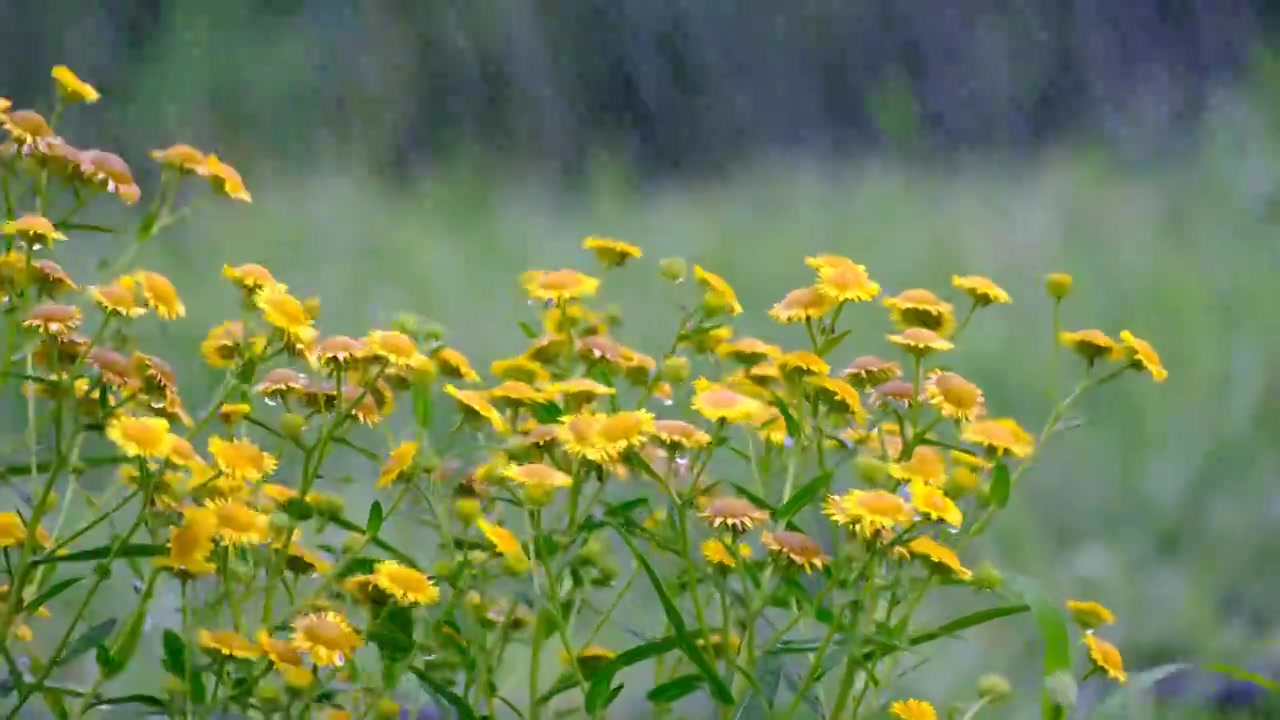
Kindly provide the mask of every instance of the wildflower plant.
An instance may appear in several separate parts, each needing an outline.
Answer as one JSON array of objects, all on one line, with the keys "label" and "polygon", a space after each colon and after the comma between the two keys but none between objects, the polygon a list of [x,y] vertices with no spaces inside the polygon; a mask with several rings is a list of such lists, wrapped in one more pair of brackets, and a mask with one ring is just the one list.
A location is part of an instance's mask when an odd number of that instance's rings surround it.
[{"label": "wildflower plant", "polygon": [[[139,252],[207,195],[247,204],[253,198],[239,172],[218,156],[181,143],[150,153],[159,174],[150,190],[118,154],[77,148],[56,132],[62,110],[101,99],[97,90],[61,65],[53,71],[57,99],[49,118],[0,99],[0,174],[5,212],[0,287],[6,302],[2,382],[23,400],[21,462],[7,465],[1,521],[0,705],[10,718],[40,703],[54,716],[80,718],[100,707],[129,705],[183,719],[227,711],[255,717],[394,717],[401,703],[425,696],[461,717],[612,717],[625,686],[637,688],[659,718],[682,703],[731,716],[933,719],[931,700],[898,696],[896,682],[935,641],[1024,612],[1033,616],[1044,642],[1043,718],[1064,718],[1077,678],[1094,672],[1125,683],[1122,655],[1098,630],[1116,618],[1096,601],[1053,602],[1029,580],[971,568],[973,543],[1010,501],[1078,398],[1124,377],[1168,377],[1154,348],[1134,334],[1058,328],[1071,278],[1049,276],[1055,339],[1080,358],[1077,382],[1036,433],[989,405],[979,383],[947,362],[971,322],[997,321],[1010,295],[985,276],[956,276],[945,294],[913,287],[889,295],[858,262],[833,254],[805,258],[813,283],[784,294],[766,315],[791,329],[788,346],[735,335],[734,320],[749,312],[725,277],[679,260],[661,260],[660,276],[675,285],[681,316],[667,346],[654,356],[623,343],[615,317],[594,304],[603,280],[580,269],[532,269],[517,279],[531,306],[521,355],[492,362],[486,377],[436,329],[412,315],[358,337],[324,333],[317,301],[298,297],[267,267],[237,260],[221,270],[231,310],[190,355],[223,380],[212,395],[188,406],[165,349],[141,346],[140,326],[183,321],[187,309],[170,279],[135,265]],[[99,280],[70,277],[56,259],[105,229],[84,216],[108,200],[139,209],[129,243]],[[916,610],[944,585],[968,589],[986,608],[925,627]],[[590,236],[584,244],[604,274],[644,267],[642,248],[617,239]],[[328,470],[340,461],[360,464],[368,510],[353,515]],[[1013,691],[993,675],[960,705],[969,719]],[[884,311],[895,326],[886,337],[854,337],[851,317]],[[650,622],[624,617],[632,597],[653,598]],[[391,523],[414,528],[412,547],[396,546],[383,531]],[[95,606],[124,579],[132,605]],[[127,685],[124,671],[149,662],[163,670]],[[69,668],[81,657],[93,660],[75,683]],[[1069,642],[1070,617],[1082,628],[1079,642]]]}]

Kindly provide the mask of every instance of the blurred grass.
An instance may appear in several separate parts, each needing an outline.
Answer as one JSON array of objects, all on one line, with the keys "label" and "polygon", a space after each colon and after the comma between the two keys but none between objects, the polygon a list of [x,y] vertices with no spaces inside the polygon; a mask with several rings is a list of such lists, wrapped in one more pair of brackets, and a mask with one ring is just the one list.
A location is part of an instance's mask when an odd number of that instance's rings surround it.
[{"label": "blurred grass", "polygon": [[[985,389],[990,407],[1037,429],[1049,409],[1050,306],[1040,287],[1044,272],[1066,270],[1077,277],[1062,317],[1065,328],[1130,329],[1155,343],[1172,375],[1163,387],[1132,377],[1081,404],[1084,426],[1055,440],[986,541],[964,559],[1035,577],[1059,593],[1108,603],[1122,620],[1108,635],[1119,644],[1132,668],[1178,659],[1244,663],[1274,629],[1279,536],[1269,531],[1280,508],[1275,437],[1280,424],[1280,337],[1275,332],[1276,227],[1262,213],[1257,178],[1244,171],[1272,148],[1209,136],[1200,151],[1156,171],[1127,169],[1084,147],[1024,163],[972,162],[944,169],[919,169],[882,163],[812,166],[774,159],[747,167],[731,177],[642,188],[621,168],[603,163],[580,191],[565,194],[531,179],[504,177],[494,163],[454,167],[412,187],[388,188],[345,167],[317,167],[305,173],[280,169],[247,175],[256,202],[248,207],[216,202],[145,250],[141,264],[172,276],[188,305],[186,321],[161,327],[149,323],[141,346],[175,362],[188,403],[199,407],[220,378],[196,364],[196,344],[210,326],[237,315],[235,295],[219,275],[222,263],[263,262],[299,295],[321,295],[324,332],[361,333],[409,309],[444,323],[450,340],[480,367],[523,346],[515,321],[534,317],[519,291],[515,276],[530,267],[593,266],[578,244],[587,233],[618,236],[643,246],[647,257],[606,280],[603,300],[625,308],[621,339],[656,355],[670,342],[678,307],[656,270],[657,258],[680,255],[721,274],[735,286],[747,311],[737,330],[799,345],[804,333],[771,325],[763,311],[786,291],[809,281],[803,255],[831,251],[863,261],[889,293],[917,285],[945,291],[952,273],[986,273],[1013,293],[1014,306],[984,310],[967,332],[954,364]],[[918,673],[920,691],[937,700],[968,695],[982,672],[1007,672],[1028,701],[1038,680],[1031,623],[1008,619],[945,647]],[[853,334],[832,364],[847,362],[854,354],[887,352],[879,305],[844,313]],[[362,517],[375,467],[336,467],[359,478],[348,490],[352,516]],[[644,612],[651,594],[640,588],[622,605],[628,618]],[[86,277],[92,256],[67,262],[77,278]],[[157,607],[153,646],[167,618]]]}]

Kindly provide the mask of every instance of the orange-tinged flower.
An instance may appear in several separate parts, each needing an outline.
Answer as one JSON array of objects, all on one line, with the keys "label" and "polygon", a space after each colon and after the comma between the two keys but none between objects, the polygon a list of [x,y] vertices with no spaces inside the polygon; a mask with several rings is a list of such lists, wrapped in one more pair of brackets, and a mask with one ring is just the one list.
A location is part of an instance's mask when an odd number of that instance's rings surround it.
[{"label": "orange-tinged flower", "polygon": [[740,533],[751,529],[756,522],[763,522],[769,519],[769,513],[757,507],[746,499],[731,496],[718,498],[712,501],[697,514],[714,528],[727,527],[734,531]]},{"label": "orange-tinged flower", "polygon": [[43,303],[32,308],[23,322],[23,326],[33,328],[42,333],[59,337],[66,336],[80,326],[82,314],[78,307],[71,305],[48,303]]},{"label": "orange-tinged flower", "polygon": [[276,368],[267,372],[254,387],[254,391],[267,397],[270,401],[293,394],[301,394],[309,389],[307,378],[304,374],[290,368]]},{"label": "orange-tinged flower", "polygon": [[208,176],[214,187],[233,199],[248,203],[253,200],[239,172],[232,166],[219,159],[216,154],[210,153],[205,159],[204,174]]},{"label": "orange-tinged flower", "polygon": [[941,300],[931,291],[916,288],[904,291],[896,296],[887,298],[882,302],[890,311],[891,320],[900,328],[919,327],[932,330],[944,338],[950,335],[955,323],[954,308],[951,304]]},{"label": "orange-tinged flower", "polygon": [[127,204],[132,205],[140,199],[141,193],[128,165],[120,156],[110,152],[95,149],[81,151],[78,156],[80,163],[79,168],[86,178],[118,196]]},{"label": "orange-tinged flower", "polygon": [[763,404],[757,400],[725,387],[711,384],[696,393],[691,402],[692,408],[709,420],[736,423],[749,423],[761,414]]},{"label": "orange-tinged flower", "polygon": [[121,276],[109,284],[100,286],[93,286],[89,288],[90,295],[99,306],[109,314],[114,314],[129,318],[136,318],[146,313],[146,308],[139,303],[137,280],[131,276]]},{"label": "orange-tinged flower", "polygon": [[323,338],[316,343],[312,352],[316,361],[323,365],[331,367],[348,367],[364,355],[366,348],[363,342],[345,335],[335,335]]},{"label": "orange-tinged flower", "polygon": [[1164,382],[1168,376],[1168,372],[1162,364],[1159,356],[1155,349],[1146,341],[1134,335],[1129,330],[1121,330],[1120,337],[1124,350],[1133,365],[1150,373],[1155,382],[1160,383]]},{"label": "orange-tinged flower", "polygon": [[364,642],[360,635],[354,631],[341,613],[330,611],[325,611],[298,616],[292,623],[293,631],[291,642],[296,649],[309,655],[312,662],[321,667],[335,666],[342,667],[346,661]]},{"label": "orange-tinged flower", "polygon": [[274,456],[264,451],[251,441],[244,438],[236,438],[228,440],[213,435],[208,442],[208,449],[220,471],[234,481],[249,483],[255,483],[274,473],[278,463]]},{"label": "orange-tinged flower", "polygon": [[384,488],[389,486],[398,479],[405,476],[413,465],[420,447],[419,443],[414,441],[403,441],[390,451],[387,460],[380,469],[377,484],[377,488]]},{"label": "orange-tinged flower", "polygon": [[864,355],[855,359],[841,374],[845,378],[856,388],[867,389],[897,378],[901,376],[901,367],[897,362],[884,360],[876,356],[870,355]]},{"label": "orange-tinged flower", "polygon": [[1100,330],[1090,328],[1076,331],[1063,331],[1059,333],[1059,342],[1079,355],[1087,362],[1092,363],[1100,359],[1113,359],[1119,356],[1121,351],[1119,346],[1115,341]]},{"label": "orange-tinged flower", "polygon": [[719,345],[715,350],[716,354],[722,357],[729,357],[745,365],[752,366],[769,359],[775,359],[781,356],[782,350],[777,346],[752,337],[744,337]]},{"label": "orange-tinged flower", "polygon": [[531,299],[547,302],[560,303],[596,295],[600,280],[571,269],[561,269],[556,271],[538,270],[528,271],[521,276],[522,285]]},{"label": "orange-tinged flower", "polygon": [[976,307],[983,307],[993,304],[1006,304],[1011,302],[1011,298],[1007,292],[989,278],[979,275],[952,275],[952,285],[970,297]]},{"label": "orange-tinged flower", "polygon": [[980,418],[986,414],[985,398],[981,388],[956,373],[941,371],[930,373],[925,389],[926,397],[931,404],[939,408],[945,417],[966,421]]},{"label": "orange-tinged flower", "polygon": [[816,287],[807,287],[793,290],[789,292],[768,311],[769,316],[780,323],[793,323],[814,320],[820,318],[836,306],[837,301],[821,291]]},{"label": "orange-tinged flower", "polygon": [[1087,646],[1091,663],[1109,677],[1124,685],[1127,681],[1127,674],[1124,669],[1123,659],[1117,647],[1113,644],[1097,636],[1093,633],[1085,633],[1082,642]]},{"label": "orange-tinged flower", "polygon": [[680,420],[656,420],[653,425],[653,435],[666,445],[688,449],[693,449],[705,447],[712,441],[710,435],[696,426]]},{"label": "orange-tinged flower", "polygon": [[508,432],[508,425],[503,417],[490,401],[485,393],[481,391],[460,389],[449,383],[445,388],[445,392],[455,400],[466,416],[483,420],[489,424],[495,432],[504,433]]},{"label": "orange-tinged flower", "polygon": [[277,281],[267,268],[259,264],[253,263],[248,263],[237,266],[223,265],[223,275],[242,288],[250,292],[266,289],[276,289],[282,291],[287,290],[287,286]]},{"label": "orange-tinged flower", "polygon": [[577,406],[588,404],[600,397],[616,395],[616,389],[589,378],[577,377],[546,386],[546,390],[550,393],[562,396],[569,404]]},{"label": "orange-tinged flower", "polygon": [[778,555],[799,566],[807,573],[815,569],[820,570],[829,562],[830,558],[813,539],[801,532],[783,530],[775,532],[764,531],[761,535],[761,543]]},{"label": "orange-tinged flower", "polygon": [[157,417],[140,417],[124,415],[115,415],[108,421],[105,431],[106,436],[129,457],[142,457],[162,460],[168,457],[173,447],[173,442],[168,421]]},{"label": "orange-tinged flower", "polygon": [[907,543],[906,548],[909,555],[915,558],[920,559],[946,570],[950,574],[960,580],[967,580],[972,578],[972,572],[962,565],[954,550],[927,536],[918,536]]},{"label": "orange-tinged flower", "polygon": [[99,91],[89,84],[78,77],[71,69],[64,65],[57,65],[52,68],[51,77],[55,80],[62,95],[68,102],[92,104],[97,102],[101,97]]},{"label": "orange-tinged flower", "polygon": [[32,214],[27,214],[12,220],[5,221],[0,227],[0,234],[9,235],[15,235],[34,248],[38,248],[52,245],[56,241],[67,239],[66,235],[56,229],[53,223],[44,216]]},{"label": "orange-tinged flower", "polygon": [[698,265],[694,265],[694,272],[695,280],[704,290],[704,296],[703,303],[705,308],[714,313],[731,315],[735,316],[741,313],[743,309],[739,302],[734,289],[719,275],[707,271]]},{"label": "orange-tinged flower", "polygon": [[398,331],[372,330],[364,340],[370,354],[394,366],[407,367],[415,367],[420,357],[416,343],[407,335]]},{"label": "orange-tinged flower", "polygon": [[944,522],[956,528],[960,527],[963,523],[963,514],[950,498],[941,490],[936,487],[917,480],[910,483],[908,490],[912,506],[924,516],[932,520]]},{"label": "orange-tinged flower", "polygon": [[139,271],[133,275],[140,287],[148,305],[156,311],[159,317],[169,320],[184,317],[186,310],[184,305],[171,281],[164,275],[149,271]]},{"label": "orange-tinged flower", "polygon": [[582,245],[583,249],[590,250],[595,254],[598,261],[606,267],[619,267],[625,264],[630,259],[642,257],[643,253],[639,247],[618,239],[594,236],[590,236],[585,239]]},{"label": "orange-tinged flower", "polygon": [[548,465],[540,463],[530,463],[528,464],[509,464],[504,471],[505,476],[523,486],[542,490],[554,488],[567,488],[573,485],[573,478],[566,473]]},{"label": "orange-tinged flower", "polygon": [[205,505],[212,510],[217,523],[217,537],[223,542],[230,545],[253,545],[267,543],[270,533],[268,516],[254,509],[242,501],[232,499],[212,501]]},{"label": "orange-tinged flower", "polygon": [[528,571],[530,567],[530,562],[518,538],[510,531],[481,517],[476,521],[476,525],[488,540],[503,557],[508,568],[516,573],[522,573]]},{"label": "orange-tinged flower", "polygon": [[890,706],[890,714],[898,720],[937,720],[936,711],[932,705],[926,701],[915,699],[894,701]]},{"label": "orange-tinged flower", "polygon": [[262,652],[261,648],[250,640],[232,631],[211,631],[204,629],[198,629],[197,638],[200,647],[223,656],[245,659],[255,659],[261,656]]},{"label": "orange-tinged flower", "polygon": [[187,144],[176,144],[167,148],[154,150],[149,153],[152,159],[164,166],[176,169],[182,172],[197,174],[202,173],[206,165],[206,157],[203,152]]},{"label": "orange-tinged flower", "polygon": [[954,348],[953,344],[940,336],[932,330],[921,327],[908,327],[896,334],[891,334],[886,337],[890,342],[903,348],[909,353],[918,357],[922,357],[937,351],[945,351]]},{"label": "orange-tinged flower", "polygon": [[448,347],[439,347],[431,355],[442,376],[459,379],[465,382],[479,382],[480,378],[473,368],[465,355],[455,349]]},{"label": "orange-tinged flower", "polygon": [[994,419],[984,419],[964,424],[961,430],[961,441],[979,445],[998,455],[1006,453],[1022,458],[1031,455],[1035,448],[1035,439],[1012,418],[996,418]]},{"label": "orange-tinged flower", "polygon": [[262,651],[275,666],[288,666],[301,667],[305,661],[300,652],[290,642],[273,638],[264,630],[259,630],[255,638]]},{"label": "orange-tinged flower", "polygon": [[12,139],[24,152],[29,152],[33,148],[39,152],[58,140],[52,129],[42,115],[32,110],[17,110],[0,113],[0,126],[9,134]]},{"label": "orange-tinged flower", "polygon": [[806,263],[816,270],[818,278],[815,286],[820,293],[835,302],[865,302],[874,299],[881,291],[880,285],[869,277],[866,267],[843,257],[828,255],[820,255],[816,257],[806,258]]}]

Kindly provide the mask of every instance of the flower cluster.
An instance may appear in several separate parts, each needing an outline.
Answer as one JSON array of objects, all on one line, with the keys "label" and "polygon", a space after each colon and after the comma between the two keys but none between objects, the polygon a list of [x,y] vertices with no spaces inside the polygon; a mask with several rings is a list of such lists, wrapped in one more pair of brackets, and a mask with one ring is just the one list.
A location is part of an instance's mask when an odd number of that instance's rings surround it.
[{"label": "flower cluster", "polygon": [[[654,356],[624,342],[617,316],[596,306],[603,279],[574,268],[529,270],[518,279],[534,310],[519,355],[477,366],[428,322],[412,314],[352,336],[324,332],[319,299],[298,296],[268,268],[251,262],[228,262],[219,279],[236,308],[206,333],[197,353],[140,346],[143,323],[183,321],[187,309],[171,279],[132,264],[142,245],[185,215],[193,191],[251,202],[243,177],[220,157],[181,143],[151,152],[159,179],[128,247],[95,285],[78,283],[54,259],[99,227],[80,220],[101,193],[144,206],[139,180],[119,154],[74,148],[54,130],[64,108],[100,101],[98,91],[61,65],[52,72],[58,100],[50,119],[0,98],[0,162],[6,202],[0,280],[9,325],[1,378],[22,384],[29,458],[9,479],[27,487],[0,517],[5,583],[0,586],[0,634],[14,712],[38,701],[84,713],[102,704],[134,703],[184,719],[227,710],[262,717],[322,710],[330,717],[398,717],[402,704],[424,695],[468,718],[510,712],[531,720],[567,712],[607,718],[622,689],[615,676],[636,663],[651,666],[653,683],[644,697],[660,716],[691,694],[706,694],[727,718],[741,702],[759,702],[786,718],[815,709],[829,717],[866,717],[882,706],[900,720],[933,720],[932,703],[892,695],[907,653],[962,629],[1034,609],[1038,622],[1077,620],[1091,670],[1125,683],[1121,653],[1093,632],[1115,618],[1093,601],[1048,606],[991,568],[966,565],[972,543],[1009,502],[1074,401],[1121,376],[1145,374],[1160,383],[1168,375],[1152,345],[1126,330],[1116,340],[1099,330],[1053,331],[1082,361],[1075,385],[1036,434],[989,404],[976,376],[963,374],[947,362],[974,318],[994,317],[1011,296],[988,277],[955,276],[947,293],[912,287],[891,295],[856,261],[832,253],[805,258],[810,284],[787,292],[766,313],[795,337],[786,345],[739,333],[734,323],[750,312],[726,278],[677,258],[659,262],[660,277],[676,286],[680,316],[666,350]],[[999,606],[922,629],[914,611],[942,585],[963,587]],[[583,244],[605,274],[643,264],[642,248],[615,238],[588,237]],[[214,396],[187,405],[174,367],[222,377]],[[126,666],[156,662],[167,679],[136,692],[114,692]],[[856,313],[880,312],[894,325],[886,337],[856,337],[840,323]],[[135,605],[124,609],[95,607],[114,573],[135,583]],[[1011,693],[1008,683],[992,676],[965,703],[967,719]],[[60,682],[59,667],[92,650],[95,679],[84,689]],[[65,619],[48,654],[37,659],[25,642]],[[1056,273],[1046,283],[1056,319],[1072,282]],[[1072,678],[1070,651],[1046,661],[1045,676]],[[782,664],[791,683],[763,685],[764,668]],[[548,649],[562,659],[555,678],[542,673]],[[629,599],[642,592],[658,602],[627,610]],[[335,478],[338,465],[365,468],[353,478]],[[374,498],[356,515],[347,506],[355,497]],[[85,628],[90,609],[112,619]]]}]

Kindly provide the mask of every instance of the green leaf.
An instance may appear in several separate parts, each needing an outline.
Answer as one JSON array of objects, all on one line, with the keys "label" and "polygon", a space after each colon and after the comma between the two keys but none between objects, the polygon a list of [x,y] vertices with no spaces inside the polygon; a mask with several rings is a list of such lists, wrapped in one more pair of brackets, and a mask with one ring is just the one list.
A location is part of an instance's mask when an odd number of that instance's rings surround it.
[{"label": "green leaf", "polygon": [[839,346],[844,339],[851,333],[851,330],[845,330],[833,336],[825,341],[820,347],[817,354],[821,357],[825,357]]},{"label": "green leaf", "polygon": [[34,598],[25,604],[23,608],[23,612],[29,612],[48,604],[48,602],[79,582],[83,580],[83,576],[65,579],[52,584]]},{"label": "green leaf", "polygon": [[[679,641],[673,634],[630,648],[610,659],[592,674],[588,693],[603,693],[611,688],[614,677],[622,670],[628,667],[662,655],[679,648]],[[577,687],[576,678],[571,678],[572,682],[562,688],[556,686],[539,698],[539,703],[542,704],[564,691]]]},{"label": "green leaf", "polygon": [[1006,464],[1002,462],[997,462],[994,468],[989,493],[990,500],[995,507],[1004,508],[1009,500],[1011,488],[1011,480],[1010,473]]},{"label": "green leaf", "polygon": [[799,442],[803,435],[803,431],[801,426],[782,397],[776,393],[772,393],[774,407],[778,409],[783,418],[787,435],[795,442]]},{"label": "green leaf", "polygon": [[742,497],[748,500],[757,507],[769,511],[771,515],[775,515],[778,511],[772,504],[749,489],[739,483],[730,483],[734,487]]},{"label": "green leaf", "polygon": [[1090,720],[1105,720],[1109,718],[1116,720],[1124,720],[1135,716],[1133,711],[1132,702],[1144,694],[1160,681],[1182,670],[1189,669],[1191,665],[1184,663],[1170,663],[1129,675],[1127,683],[1121,688],[1117,690],[1089,715]]},{"label": "green leaf", "polygon": [[627,534],[615,526],[619,536],[628,547],[640,564],[657,596],[667,619],[670,624],[680,649],[690,661],[706,678],[710,693],[717,702],[726,705],[733,705],[735,701],[731,690],[717,672],[714,666],[696,645],[678,609],[667,592],[660,578],[646,557]]},{"label": "green leaf", "polygon": [[119,231],[106,226],[96,224],[77,222],[62,222],[57,225],[59,230],[68,231],[80,231],[93,232],[107,234],[115,234]]},{"label": "green leaf", "polygon": [[[1042,673],[1046,680],[1061,672],[1071,673],[1072,663],[1071,648],[1068,629],[1068,618],[1062,603],[1051,600],[1037,583],[1029,578],[1018,576],[1008,578],[1008,586],[1029,608],[1036,623],[1043,645],[1043,664]],[[1042,696],[1042,718],[1061,718],[1064,710],[1046,688]]]},{"label": "green leaf", "polygon": [[288,517],[296,522],[301,523],[308,521],[314,516],[314,511],[309,502],[301,497],[291,497],[286,500],[282,507],[283,510]]},{"label": "green leaf", "polygon": [[161,557],[168,551],[164,545],[145,543],[129,543],[122,546],[113,556],[112,552],[115,542],[84,550],[65,554],[39,557],[33,561],[33,565],[40,565],[73,562],[81,562],[102,560],[112,556],[116,559]]},{"label": "green leaf", "polygon": [[186,652],[186,643],[178,633],[170,629],[164,629],[162,636],[162,668],[170,674],[178,678],[184,678],[186,674],[187,659]]},{"label": "green leaf", "polygon": [[658,685],[653,688],[645,695],[650,702],[657,704],[669,704],[675,702],[700,689],[705,682],[705,677],[699,673],[691,673],[676,677],[671,680]]},{"label": "green leaf", "polygon": [[812,478],[795,491],[773,514],[773,519],[780,522],[786,522],[802,509],[811,503],[813,499],[826,490],[832,477],[832,472],[827,471]]},{"label": "green leaf", "polygon": [[243,360],[235,369],[235,378],[238,383],[245,387],[252,387],[258,364],[256,359],[250,357]]},{"label": "green leaf", "polygon": [[545,402],[533,405],[532,409],[532,413],[536,421],[542,424],[553,424],[558,423],[563,415],[563,409],[557,404],[553,402]]},{"label": "green leaf", "polygon": [[117,622],[116,618],[111,618],[98,623],[92,626],[70,643],[61,656],[55,659],[53,663],[55,667],[67,664],[82,655],[103,645],[110,636]]},{"label": "green leaf", "polygon": [[1254,683],[1274,693],[1280,692],[1280,684],[1267,677],[1251,671],[1219,663],[1207,663],[1200,665],[1203,669],[1225,675],[1230,678]]},{"label": "green leaf", "polygon": [[89,705],[90,708],[103,707],[111,707],[127,705],[141,705],[163,710],[167,709],[168,705],[164,700],[155,696],[140,694],[132,694],[122,696],[107,698],[103,698],[95,701]]},{"label": "green leaf", "polygon": [[373,536],[379,531],[385,518],[383,507],[379,501],[375,501],[370,505],[365,525],[365,536]]},{"label": "green leaf", "polygon": [[414,417],[417,427],[425,429],[430,427],[432,416],[431,387],[429,383],[425,381],[419,381],[412,387],[412,402]]},{"label": "green leaf", "polygon": [[460,720],[479,720],[476,712],[465,699],[437,680],[433,678],[424,670],[418,667],[411,667],[410,671],[428,691],[452,707]]},{"label": "green leaf", "polygon": [[526,321],[519,321],[517,324],[527,339],[535,339],[539,337],[539,335],[535,329]]},{"label": "green leaf", "polygon": [[992,621],[1027,612],[1032,608],[1026,604],[1015,604],[980,610],[954,619],[941,625],[934,629],[913,635],[908,641],[909,646],[915,647],[962,632],[968,629],[982,625]]},{"label": "green leaf", "polygon": [[593,717],[607,709],[620,694],[624,687],[622,683],[612,687],[606,686],[604,691],[597,692],[595,684],[590,687],[585,700],[584,706],[588,714]]},{"label": "green leaf", "polygon": [[415,649],[414,634],[414,621],[410,608],[392,604],[378,611],[376,620],[368,632],[368,640],[378,648],[384,668],[396,666],[411,657]]}]

